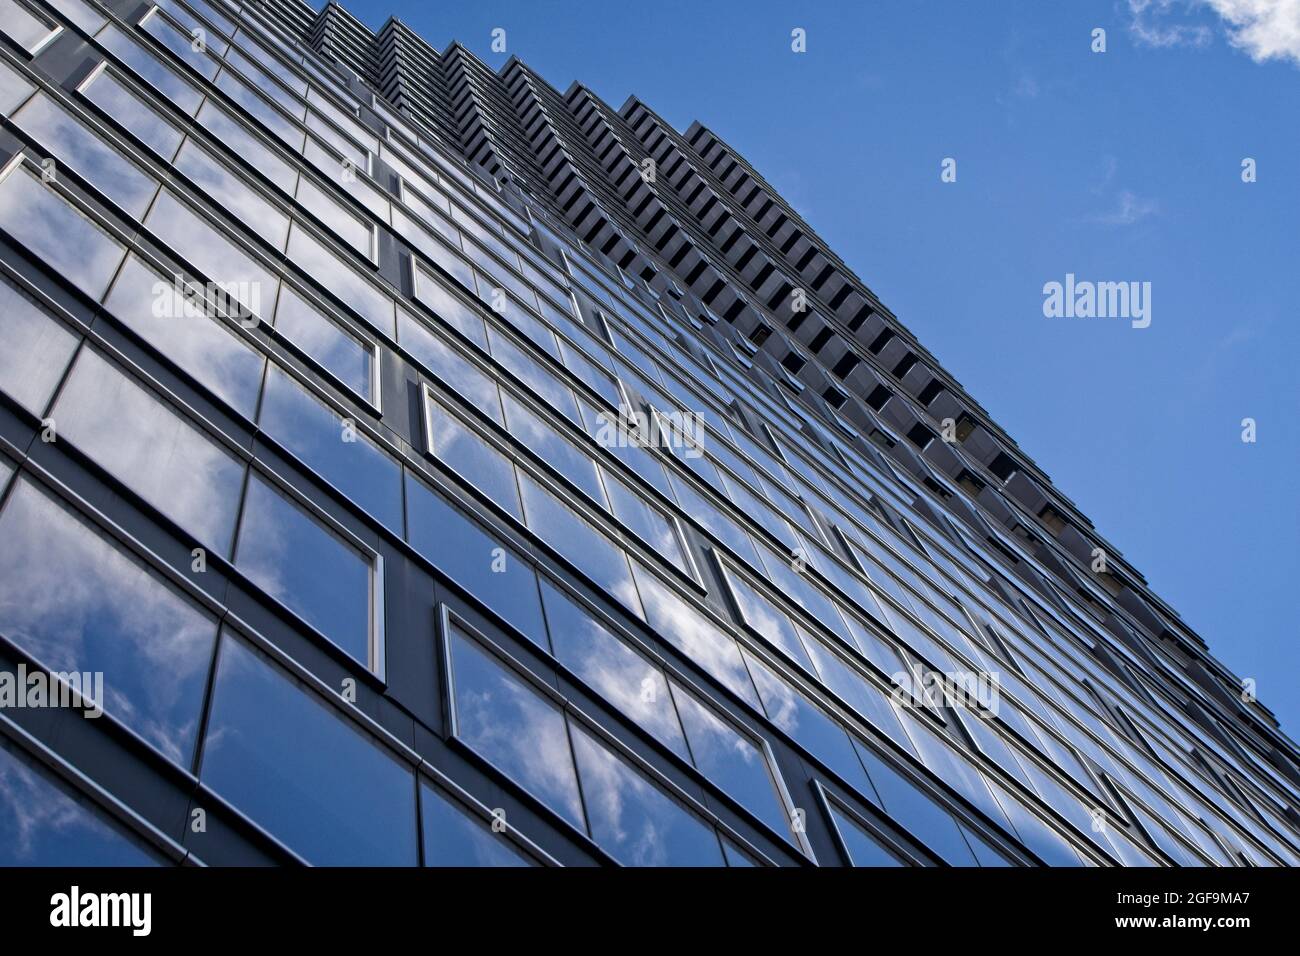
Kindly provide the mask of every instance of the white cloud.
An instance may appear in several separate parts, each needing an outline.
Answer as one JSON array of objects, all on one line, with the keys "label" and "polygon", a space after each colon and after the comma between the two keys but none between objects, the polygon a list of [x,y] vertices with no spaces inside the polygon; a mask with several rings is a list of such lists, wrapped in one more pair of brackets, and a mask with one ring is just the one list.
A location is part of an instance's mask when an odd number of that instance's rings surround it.
[{"label": "white cloud", "polygon": [[1152,47],[1206,46],[1214,36],[1215,29],[1197,16],[1206,8],[1218,16],[1229,43],[1258,62],[1276,59],[1288,60],[1300,67],[1300,0],[1126,0],[1130,16],[1129,28],[1138,42]]},{"label": "white cloud", "polygon": [[1300,0],[1207,0],[1210,6],[1229,24],[1228,33],[1229,42],[1235,47],[1244,51],[1257,63],[1273,59],[1288,59],[1300,66]]},{"label": "white cloud", "polygon": [[1204,23],[1187,22],[1186,18],[1191,6],[1204,0],[1128,0],[1131,31],[1140,43],[1159,48],[1178,46],[1203,47],[1211,41],[1214,32]]},{"label": "white cloud", "polygon": [[1117,206],[1109,212],[1096,214],[1088,217],[1089,221],[1109,225],[1131,225],[1152,215],[1158,211],[1158,204],[1155,200],[1141,197],[1125,189],[1119,194]]}]

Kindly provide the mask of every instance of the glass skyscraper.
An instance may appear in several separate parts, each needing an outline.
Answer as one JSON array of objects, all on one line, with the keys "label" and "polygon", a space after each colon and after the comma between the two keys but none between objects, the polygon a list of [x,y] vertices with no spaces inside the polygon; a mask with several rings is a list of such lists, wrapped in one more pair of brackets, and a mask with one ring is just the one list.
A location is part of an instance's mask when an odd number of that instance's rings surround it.
[{"label": "glass skyscraper", "polygon": [[0,0],[0,862],[379,865],[1270,866],[1300,862],[1300,753],[1257,699],[762,177],[707,126],[675,131],[635,97],[615,110],[578,83],[561,93],[515,58],[493,71],[456,43],[441,52],[394,19],[374,34],[340,6],[278,0]]}]

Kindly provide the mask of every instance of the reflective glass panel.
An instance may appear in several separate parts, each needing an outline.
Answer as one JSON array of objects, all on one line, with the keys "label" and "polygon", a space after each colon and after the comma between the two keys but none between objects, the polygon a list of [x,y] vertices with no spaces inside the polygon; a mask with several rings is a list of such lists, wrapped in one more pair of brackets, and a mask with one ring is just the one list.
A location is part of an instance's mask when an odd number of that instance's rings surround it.
[{"label": "reflective glass panel", "polygon": [[200,776],[202,781],[313,865],[415,865],[417,861],[415,790],[411,770],[386,753],[366,734],[243,641],[227,634],[223,639],[206,733]]},{"label": "reflective glass panel", "polygon": [[37,417],[41,417],[77,346],[79,338],[6,280],[0,280],[0,339],[4,344],[0,351],[0,389]]},{"label": "reflective glass panel", "polygon": [[483,530],[481,526],[446,501],[442,496],[408,473],[406,487],[408,541],[416,550],[459,585],[536,643],[545,646],[545,631],[536,574],[530,563]]},{"label": "reflective glass panel", "polygon": [[584,815],[563,713],[479,644],[453,629],[449,636],[452,690],[456,736],[530,793],[585,833]]},{"label": "reflective glass panel", "polygon": [[696,767],[709,779],[779,834],[791,837],[790,821],[778,793],[774,777],[763,750],[678,685],[673,684],[673,694]]},{"label": "reflective glass panel", "polygon": [[599,530],[530,476],[520,471],[518,475],[527,523],[532,530],[594,581],[635,613],[641,615],[641,606],[624,551]]},{"label": "reflective glass panel", "polygon": [[159,185],[64,108],[42,93],[37,93],[11,119],[50,152],[60,162],[65,164],[93,185],[134,218],[142,216]]},{"label": "reflective glass panel", "polygon": [[306,274],[322,284],[331,293],[373,327],[392,337],[394,333],[394,302],[363,278],[353,269],[302,228],[300,224],[296,223],[292,227],[287,254]]},{"label": "reflective glass panel", "polygon": [[122,827],[111,821],[88,799],[77,794],[13,745],[0,738],[0,867],[70,866],[83,867],[117,866],[130,867],[159,865],[160,861]]},{"label": "reflective glass panel", "polygon": [[472,406],[499,424],[503,421],[498,387],[494,379],[446,343],[441,336],[422,321],[403,310],[398,310],[398,334],[401,345],[419,362],[432,372],[447,389],[460,396]]},{"label": "reflective glass panel", "polygon": [[206,279],[219,285],[230,296],[257,316],[266,317],[273,308],[277,280],[274,275],[233,241],[220,233],[187,204],[176,198],[171,191],[164,189],[153,206],[145,223],[161,240],[200,270]]},{"label": "reflective glass panel", "polygon": [[671,591],[669,587],[639,564],[634,564],[636,579],[645,609],[647,621],[657,632],[709,674],[757,708],[759,703],[739,649],[734,639]]},{"label": "reflective glass panel", "polygon": [[190,301],[175,277],[163,278],[132,254],[124,265],[105,304],[109,311],[142,339],[247,418],[251,418],[255,410],[265,359],[262,354],[242,340],[227,319],[208,316],[206,309]]},{"label": "reflective glass panel", "polygon": [[223,163],[219,162],[193,139],[187,139],[174,161],[175,168],[186,175],[214,200],[247,226],[256,235],[278,250],[283,250],[289,226],[289,217]]},{"label": "reflective glass panel", "polygon": [[531,409],[506,392],[502,396],[507,427],[520,445],[542,459],[599,506],[605,508],[606,500],[597,466],[590,456],[577,447]]},{"label": "reflective glass panel", "polygon": [[374,567],[371,559],[331,531],[255,472],[249,479],[234,563],[258,586],[295,612],[361,663],[370,666],[371,607]]},{"label": "reflective glass panel", "polygon": [[124,126],[135,136],[165,160],[171,161],[183,137],[181,132],[165,120],[139,96],[131,90],[109,70],[103,70],[81,89],[81,94],[100,108],[113,119]]},{"label": "reflective glass panel", "polygon": [[203,94],[167,67],[151,52],[110,23],[103,30],[96,39],[143,80],[148,88],[159,91],[180,108],[182,112],[192,115],[203,100]]},{"label": "reflective glass panel", "polygon": [[296,346],[324,367],[345,385],[364,399],[372,400],[372,377],[374,366],[374,348],[348,332],[285,285],[281,290],[275,313],[275,328]]},{"label": "reflective glass panel", "polygon": [[855,867],[895,867],[903,865],[902,861],[886,848],[863,827],[832,804],[831,809],[831,816],[851,863]]},{"label": "reflective glass panel", "polygon": [[354,419],[346,418],[312,394],[274,363],[268,371],[259,417],[261,428],[319,475],[391,530],[400,533],[402,512],[399,464],[358,428]]},{"label": "reflective glass panel", "polygon": [[516,850],[507,838],[496,833],[482,821],[475,818],[436,788],[422,782],[420,788],[422,830],[424,850],[424,865],[429,866],[504,867],[529,866],[533,864]]},{"label": "reflective glass panel", "polygon": [[174,408],[127,376],[120,369],[90,349],[82,349],[52,411],[61,435],[185,530],[223,556],[229,556],[245,464],[180,415]]},{"label": "reflective glass panel", "polygon": [[0,518],[0,624],[0,632],[55,672],[103,672],[103,707],[171,759],[188,768],[192,755],[216,630],[216,622],[162,582],[159,577],[27,481],[18,480]]},{"label": "reflective glass panel", "polygon": [[428,418],[428,439],[431,452],[472,486],[486,495],[494,502],[518,518],[522,516],[514,466],[508,458],[457,417],[449,412],[431,396],[427,396],[425,405]]},{"label": "reflective glass panel", "polygon": [[542,594],[552,649],[557,659],[604,698],[684,759],[691,759],[663,672],[543,577]]},{"label": "reflective glass panel", "polygon": [[573,724],[573,743],[593,839],[619,862],[629,866],[723,866],[725,862],[716,832],[653,784],[649,780],[582,727]]},{"label": "reflective glass panel", "polygon": [[124,247],[79,212],[51,187],[45,184],[23,163],[10,171],[0,183],[0,226],[25,245],[50,268],[96,300],[102,296],[125,252]]},{"label": "reflective glass panel", "polygon": [[372,227],[360,217],[347,209],[336,199],[329,195],[305,175],[299,178],[297,198],[301,204],[364,257],[372,258]]}]

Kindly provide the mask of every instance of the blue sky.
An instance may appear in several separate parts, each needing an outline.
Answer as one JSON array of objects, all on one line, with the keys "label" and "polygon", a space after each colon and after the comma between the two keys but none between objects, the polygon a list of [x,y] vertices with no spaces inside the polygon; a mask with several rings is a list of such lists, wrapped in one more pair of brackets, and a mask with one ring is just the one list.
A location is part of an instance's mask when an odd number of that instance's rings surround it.
[{"label": "blue sky", "polygon": [[[1234,671],[1257,681],[1259,695],[1295,737],[1300,734],[1299,508],[1296,501],[1300,239],[1300,0],[1119,0],[1115,2],[748,2],[563,3],[486,0],[460,4],[344,0],[347,8],[374,29],[392,12],[440,49],[455,37],[495,67],[507,58],[490,50],[492,28],[505,28],[507,46],[562,91],[578,78],[616,107],[634,93],[680,129],[698,118],[744,154],[977,399]],[[1045,318],[1042,286],[1069,273],[1088,280],[1151,282],[1151,326],[1135,330],[1127,320]],[[1276,20],[1228,22],[1217,9],[1278,11]],[[807,53],[791,52],[791,29],[807,31]],[[1257,182],[1242,183],[1241,164],[1247,156],[1257,163]],[[957,182],[940,182],[940,163],[957,160]],[[1257,442],[1240,440],[1245,417],[1257,421]],[[1106,53],[1090,51],[1096,27],[1106,29]]]}]

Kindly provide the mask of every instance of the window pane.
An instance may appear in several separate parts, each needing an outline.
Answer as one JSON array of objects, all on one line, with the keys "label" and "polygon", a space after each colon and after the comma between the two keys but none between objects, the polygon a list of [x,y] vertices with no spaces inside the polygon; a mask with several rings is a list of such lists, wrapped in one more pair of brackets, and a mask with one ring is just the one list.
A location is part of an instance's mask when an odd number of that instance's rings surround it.
[{"label": "window pane", "polygon": [[1011,795],[998,784],[992,783],[991,787],[1013,824],[1022,842],[1034,853],[1049,866],[1063,866],[1076,867],[1084,865],[1078,854],[1064,837],[1027,808],[1019,799]]},{"label": "window pane", "polygon": [[36,88],[7,63],[0,61],[0,113],[9,114],[29,96],[34,92]]},{"label": "window pane", "polygon": [[791,822],[779,796],[773,774],[763,751],[680,686],[673,684],[673,693],[696,767],[715,784],[782,836],[791,837]]},{"label": "window pane", "polygon": [[824,684],[880,732],[891,738],[902,748],[910,753],[915,751],[901,724],[899,716],[889,696],[875,684],[820,641],[801,630],[803,641]]},{"label": "window pane", "polygon": [[84,97],[99,107],[114,120],[122,125],[164,159],[170,161],[175,154],[183,136],[181,132],[160,117],[157,112],[112,73],[104,69],[80,90]]},{"label": "window pane", "polygon": [[669,477],[675,496],[683,511],[741,558],[756,568],[762,568],[758,553],[748,534],[700,494],[670,471]]},{"label": "window pane", "polygon": [[295,345],[325,368],[362,398],[372,400],[372,374],[374,359],[374,348],[346,331],[324,314],[313,307],[286,285],[281,289],[275,316],[275,328]]},{"label": "window pane", "polygon": [[203,94],[158,60],[154,55],[110,23],[95,39],[139,76],[149,88],[160,91],[186,114],[192,114],[203,100]]},{"label": "window pane", "polygon": [[354,420],[344,418],[311,394],[278,366],[272,365],[268,372],[259,418],[260,427],[301,461],[385,526],[400,533],[402,516],[399,464],[357,429]]},{"label": "window pane", "polygon": [[604,698],[684,759],[691,759],[663,672],[543,578],[542,595],[553,652],[557,659]]},{"label": "window pane", "polygon": [[189,206],[164,188],[148,215],[146,225],[164,242],[199,269],[206,279],[221,286],[230,296],[259,317],[269,315],[273,306],[277,281],[275,276],[224,234],[220,233]]},{"label": "window pane", "polygon": [[494,832],[482,822],[474,818],[435,788],[421,783],[421,810],[425,866],[508,867],[529,866],[533,864],[515,849],[507,838]]},{"label": "window pane", "polygon": [[321,865],[415,865],[417,861],[415,793],[411,771],[378,747],[370,737],[243,642],[227,635],[222,645],[204,746],[201,780],[310,862]]},{"label": "window pane", "polygon": [[621,863],[632,866],[725,866],[718,838],[714,830],[667,795],[581,727],[573,724],[573,742],[593,838],[605,850]]},{"label": "window pane", "polygon": [[300,97],[306,97],[308,90],[308,83],[287,67],[266,48],[253,39],[246,28],[241,28],[238,37],[239,44],[249,55],[245,56],[243,52],[233,48],[227,59],[240,65],[255,62],[262,68],[290,88]]},{"label": "window pane", "polygon": [[742,620],[750,628],[810,672],[815,672],[811,661],[790,619],[741,575],[725,569],[725,578],[730,587]]},{"label": "window pane", "polygon": [[[473,291],[475,287],[472,269],[464,259],[450,249],[432,233],[398,209],[393,210],[393,228],[422,255],[467,289]],[[416,263],[416,297],[424,302],[427,290],[440,288],[447,280],[432,270]],[[430,297],[437,297],[440,293],[434,290]]]},{"label": "window pane", "polygon": [[[385,193],[375,186],[365,174],[365,165],[354,166],[351,159],[346,159],[323,146],[315,136],[308,136],[302,155],[324,176],[337,183],[341,188],[373,213],[380,221],[389,222],[390,206]],[[344,172],[349,173],[345,179]]]},{"label": "window pane", "polygon": [[511,373],[522,381],[555,410],[581,427],[581,421],[575,399],[571,390],[535,359],[494,329],[488,328],[492,356]]},{"label": "window pane", "polygon": [[372,257],[371,241],[372,230],[369,224],[347,209],[337,200],[318,187],[308,177],[302,176],[299,180],[297,195],[298,201],[345,241],[366,258]]},{"label": "window pane", "polygon": [[198,121],[233,152],[287,194],[292,195],[298,175],[297,171],[274,151],[255,137],[223,109],[215,105],[212,100],[207,100],[197,114]]},{"label": "window pane", "polygon": [[106,20],[82,0],[47,0],[49,5],[60,11],[66,18],[91,36],[105,24]]},{"label": "window pane", "polygon": [[66,278],[96,300],[101,298],[125,252],[121,245],[79,212],[49,186],[43,185],[24,163],[12,170],[0,183],[0,226],[23,243],[52,270]]},{"label": "window pane", "polygon": [[855,741],[860,756],[871,778],[886,813],[895,823],[929,849],[953,866],[974,866],[977,862],[952,815],[869,749]]},{"label": "window pane", "polygon": [[371,606],[374,566],[368,556],[351,546],[270,485],[267,480],[255,473],[249,480],[236,553],[236,565],[269,595],[279,600],[361,663],[370,666]]},{"label": "window pane", "polygon": [[144,340],[247,418],[251,419],[255,409],[265,361],[262,355],[240,339],[224,318],[209,317],[203,308],[192,305],[177,289],[175,277],[164,278],[146,266],[134,256],[130,256],[123,267],[105,304],[114,315]]},{"label": "window pane", "polygon": [[598,367],[582,353],[560,338],[559,346],[563,364],[581,380],[606,401],[611,408],[618,408],[622,402],[622,395],[613,376]]},{"label": "window pane", "polygon": [[373,327],[391,337],[394,333],[394,302],[365,280],[350,266],[345,263],[295,223],[291,231],[287,254],[296,264]]},{"label": "window pane", "polygon": [[96,353],[83,348],[52,412],[60,434],[168,517],[223,556],[229,556],[245,464],[184,419],[175,410]]},{"label": "window pane", "polygon": [[447,389],[459,395],[485,415],[498,423],[503,421],[497,383],[494,379],[452,348],[422,321],[412,316],[404,310],[398,310],[398,331],[400,344],[419,362],[432,372]]},{"label": "window pane", "polygon": [[459,331],[482,350],[487,352],[488,344],[484,321],[469,306],[446,290],[441,282],[422,272],[418,284],[418,299],[430,308],[438,317]]},{"label": "window pane", "polygon": [[358,169],[364,171],[369,166],[366,152],[348,137],[338,131],[315,110],[307,110],[305,121],[305,127],[336,150]]},{"label": "window pane", "polygon": [[502,397],[507,428],[520,445],[532,452],[574,485],[601,508],[605,508],[606,500],[596,464],[589,455],[579,449],[533,411],[508,393],[504,393]]},{"label": "window pane", "polygon": [[800,692],[789,685],[763,664],[747,654],[746,659],[766,713],[772,722],[869,800],[876,803],[877,797],[856,755],[846,730]]},{"label": "window pane", "polygon": [[89,867],[112,866],[157,866],[160,861],[87,799],[77,794],[13,745],[0,738],[0,867],[65,866]]},{"label": "window pane", "polygon": [[43,93],[38,93],[12,117],[13,121],[36,140],[60,162],[67,165],[134,217],[142,216],[158,186],[156,182],[101,139],[78,119]]},{"label": "window pane", "polygon": [[656,554],[675,566],[684,574],[690,577],[694,576],[685,556],[677,529],[664,513],[649,503],[637,492],[605,470],[604,482],[613,514]]},{"label": "window pane", "polygon": [[491,500],[518,518],[522,517],[514,466],[509,459],[429,396],[426,400],[426,411],[428,415],[428,439],[431,452],[473,487],[487,495]]},{"label": "window pane", "polygon": [[855,821],[832,805],[831,814],[834,824],[848,854],[851,865],[855,867],[897,867],[903,865],[902,861],[887,849],[872,835]]},{"label": "window pane", "polygon": [[536,575],[532,565],[512,550],[506,548],[458,509],[449,504],[442,496],[408,474],[406,487],[408,542],[441,571],[506,621],[539,645],[545,646],[545,633]]},{"label": "window pane", "polygon": [[606,536],[527,474],[520,471],[518,475],[528,527],[600,586],[635,613],[641,615],[641,606],[631,575],[626,554]]},{"label": "window pane", "polygon": [[[907,729],[925,764],[941,779],[964,796],[990,818],[1008,830],[1013,828],[999,805],[990,792],[983,776],[962,753],[958,753],[945,739],[927,727],[922,719],[913,715],[914,719],[907,720]],[[1082,805],[1074,801],[1075,806],[1082,810]]]},{"label": "window pane", "polygon": [[190,765],[216,629],[215,623],[145,568],[25,480],[18,481],[0,518],[0,623],[0,631],[55,672],[103,672],[104,698],[102,706],[176,763]]},{"label": "window pane", "polygon": [[676,595],[655,576],[639,565],[634,565],[637,583],[644,603],[647,620],[656,631],[707,673],[757,708],[759,702],[735,640]]},{"label": "window pane", "polygon": [[602,447],[633,470],[636,474],[672,501],[673,496],[664,467],[649,450],[641,446],[638,434],[622,427],[628,420],[621,420],[617,414],[598,410],[595,405],[581,398],[579,402],[585,427],[589,435]]},{"label": "window pane", "polygon": [[[212,32],[205,24],[174,0],[156,0],[158,6],[165,10],[180,26],[183,32],[188,36],[193,36],[195,31],[201,30],[210,37]],[[219,33],[229,35],[233,25],[225,18],[217,15],[203,4],[203,0],[195,0],[190,5],[206,17],[216,27]],[[224,54],[229,47],[221,38],[209,39],[208,46],[217,51],[218,55]]]},{"label": "window pane", "polygon": [[3,25],[3,33],[29,53],[34,52],[43,40],[47,38],[54,28],[53,22],[45,17],[39,17],[31,10],[13,0],[0,0],[0,21]]},{"label": "window pane", "polygon": [[5,344],[0,350],[0,389],[37,417],[41,417],[77,346],[79,338],[6,281],[0,280],[0,340]]},{"label": "window pane", "polygon": [[187,176],[216,202],[257,235],[265,240],[278,250],[283,249],[289,227],[289,217],[225,165],[217,160],[192,139],[187,139],[174,161],[175,168]]},{"label": "window pane", "polygon": [[524,682],[495,657],[455,629],[449,635],[452,672],[452,696],[457,737],[561,816],[585,833],[582,808],[563,713]]},{"label": "window pane", "polygon": [[[168,22],[156,12],[141,24],[141,29],[155,37],[184,63],[200,75],[209,80],[213,79],[220,64],[203,49],[195,50],[190,33],[182,31]],[[223,54],[227,45],[213,36],[210,49],[217,55]]]}]

